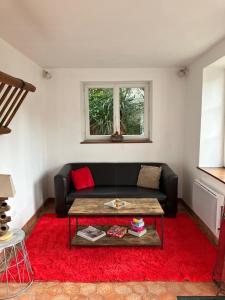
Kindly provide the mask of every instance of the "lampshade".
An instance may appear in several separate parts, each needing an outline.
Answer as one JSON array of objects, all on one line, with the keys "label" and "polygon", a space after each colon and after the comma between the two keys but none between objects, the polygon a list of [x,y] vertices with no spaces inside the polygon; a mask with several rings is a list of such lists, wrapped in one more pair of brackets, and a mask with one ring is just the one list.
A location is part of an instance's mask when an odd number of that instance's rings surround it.
[{"label": "lampshade", "polygon": [[0,174],[0,198],[3,198],[14,197],[15,193],[15,188],[13,183],[12,178],[10,175],[2,174]]}]

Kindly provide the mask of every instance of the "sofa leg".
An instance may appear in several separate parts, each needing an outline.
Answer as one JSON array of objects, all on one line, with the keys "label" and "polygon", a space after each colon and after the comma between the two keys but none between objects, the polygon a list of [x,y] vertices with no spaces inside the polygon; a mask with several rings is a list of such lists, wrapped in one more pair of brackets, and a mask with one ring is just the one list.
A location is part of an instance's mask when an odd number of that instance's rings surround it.
[{"label": "sofa leg", "polygon": [[175,218],[177,213],[175,212],[165,212],[165,217],[171,218]]},{"label": "sofa leg", "polygon": [[58,218],[64,218],[68,216],[68,210],[62,210],[58,211],[56,210],[57,219]]},{"label": "sofa leg", "polygon": [[57,214],[57,218],[64,218],[68,216],[67,212],[66,214],[59,213],[61,214]]}]

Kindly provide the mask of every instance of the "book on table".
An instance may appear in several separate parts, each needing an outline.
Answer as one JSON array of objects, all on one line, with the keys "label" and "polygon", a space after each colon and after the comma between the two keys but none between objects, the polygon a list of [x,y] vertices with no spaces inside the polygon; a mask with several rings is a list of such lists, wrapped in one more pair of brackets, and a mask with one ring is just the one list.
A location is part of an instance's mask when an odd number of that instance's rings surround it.
[{"label": "book on table", "polygon": [[80,230],[77,232],[77,235],[93,242],[96,241],[101,238],[105,236],[106,235],[105,231],[103,231],[92,226],[88,226],[87,228]]},{"label": "book on table", "polygon": [[142,237],[145,233],[146,235],[147,229],[146,231],[144,220],[141,218],[133,218],[133,220],[131,222],[131,229],[128,230],[128,233],[135,236],[140,237]]},{"label": "book on table", "polygon": [[145,228],[144,224],[142,227],[137,227],[132,224],[131,223],[131,228],[133,231],[140,232],[144,230]]},{"label": "book on table", "polygon": [[130,229],[129,228],[128,233],[137,237],[141,237],[145,234],[146,234],[147,231],[146,228],[140,232],[137,232]]},{"label": "book on table", "polygon": [[111,227],[110,227],[108,231],[107,230],[107,235],[114,237],[122,238],[127,232],[127,227],[115,225]]}]

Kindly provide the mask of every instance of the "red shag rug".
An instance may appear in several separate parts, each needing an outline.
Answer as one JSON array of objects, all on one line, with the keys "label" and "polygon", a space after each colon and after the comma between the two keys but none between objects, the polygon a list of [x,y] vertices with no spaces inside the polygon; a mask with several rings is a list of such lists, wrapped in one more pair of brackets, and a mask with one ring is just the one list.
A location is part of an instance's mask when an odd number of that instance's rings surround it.
[{"label": "red shag rug", "polygon": [[[68,248],[68,222],[67,218],[59,219],[53,214],[48,214],[41,217],[26,243],[32,266],[34,270],[36,280],[47,281],[52,281],[57,280],[61,281],[82,282],[113,281],[143,281],[147,280],[154,281],[211,281],[211,274],[215,259],[215,248],[211,245],[209,241],[193,222],[190,217],[183,213],[173,219],[165,218],[165,240],[164,249],[157,248],[143,247],[73,247],[70,251]],[[87,225],[92,224],[129,224],[130,218],[123,219],[97,218],[82,218],[78,223]],[[150,219],[145,218],[145,223],[151,223]]]}]

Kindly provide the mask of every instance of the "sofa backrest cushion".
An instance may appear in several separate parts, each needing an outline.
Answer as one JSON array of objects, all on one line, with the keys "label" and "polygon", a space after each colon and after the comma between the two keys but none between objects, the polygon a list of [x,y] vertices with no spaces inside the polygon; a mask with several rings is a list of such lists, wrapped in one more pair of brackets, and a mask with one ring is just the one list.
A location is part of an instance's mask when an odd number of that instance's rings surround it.
[{"label": "sofa backrest cushion", "polygon": [[140,163],[118,163],[116,166],[116,185],[119,186],[134,186],[137,184],[138,176],[141,165]]},{"label": "sofa backrest cushion", "polygon": [[159,167],[163,164],[159,163],[147,163],[143,162],[141,163],[137,163],[133,162],[135,163],[117,163],[116,166],[116,185],[119,186],[136,186],[137,184],[139,172],[141,168],[141,164],[142,165],[156,166]]},{"label": "sofa backrest cushion", "polygon": [[95,186],[136,186],[141,165],[146,165],[162,167],[163,170],[163,164],[159,163],[133,162],[135,163],[117,163],[71,163],[71,169],[75,170],[85,166],[89,167],[92,174],[94,180]]}]

